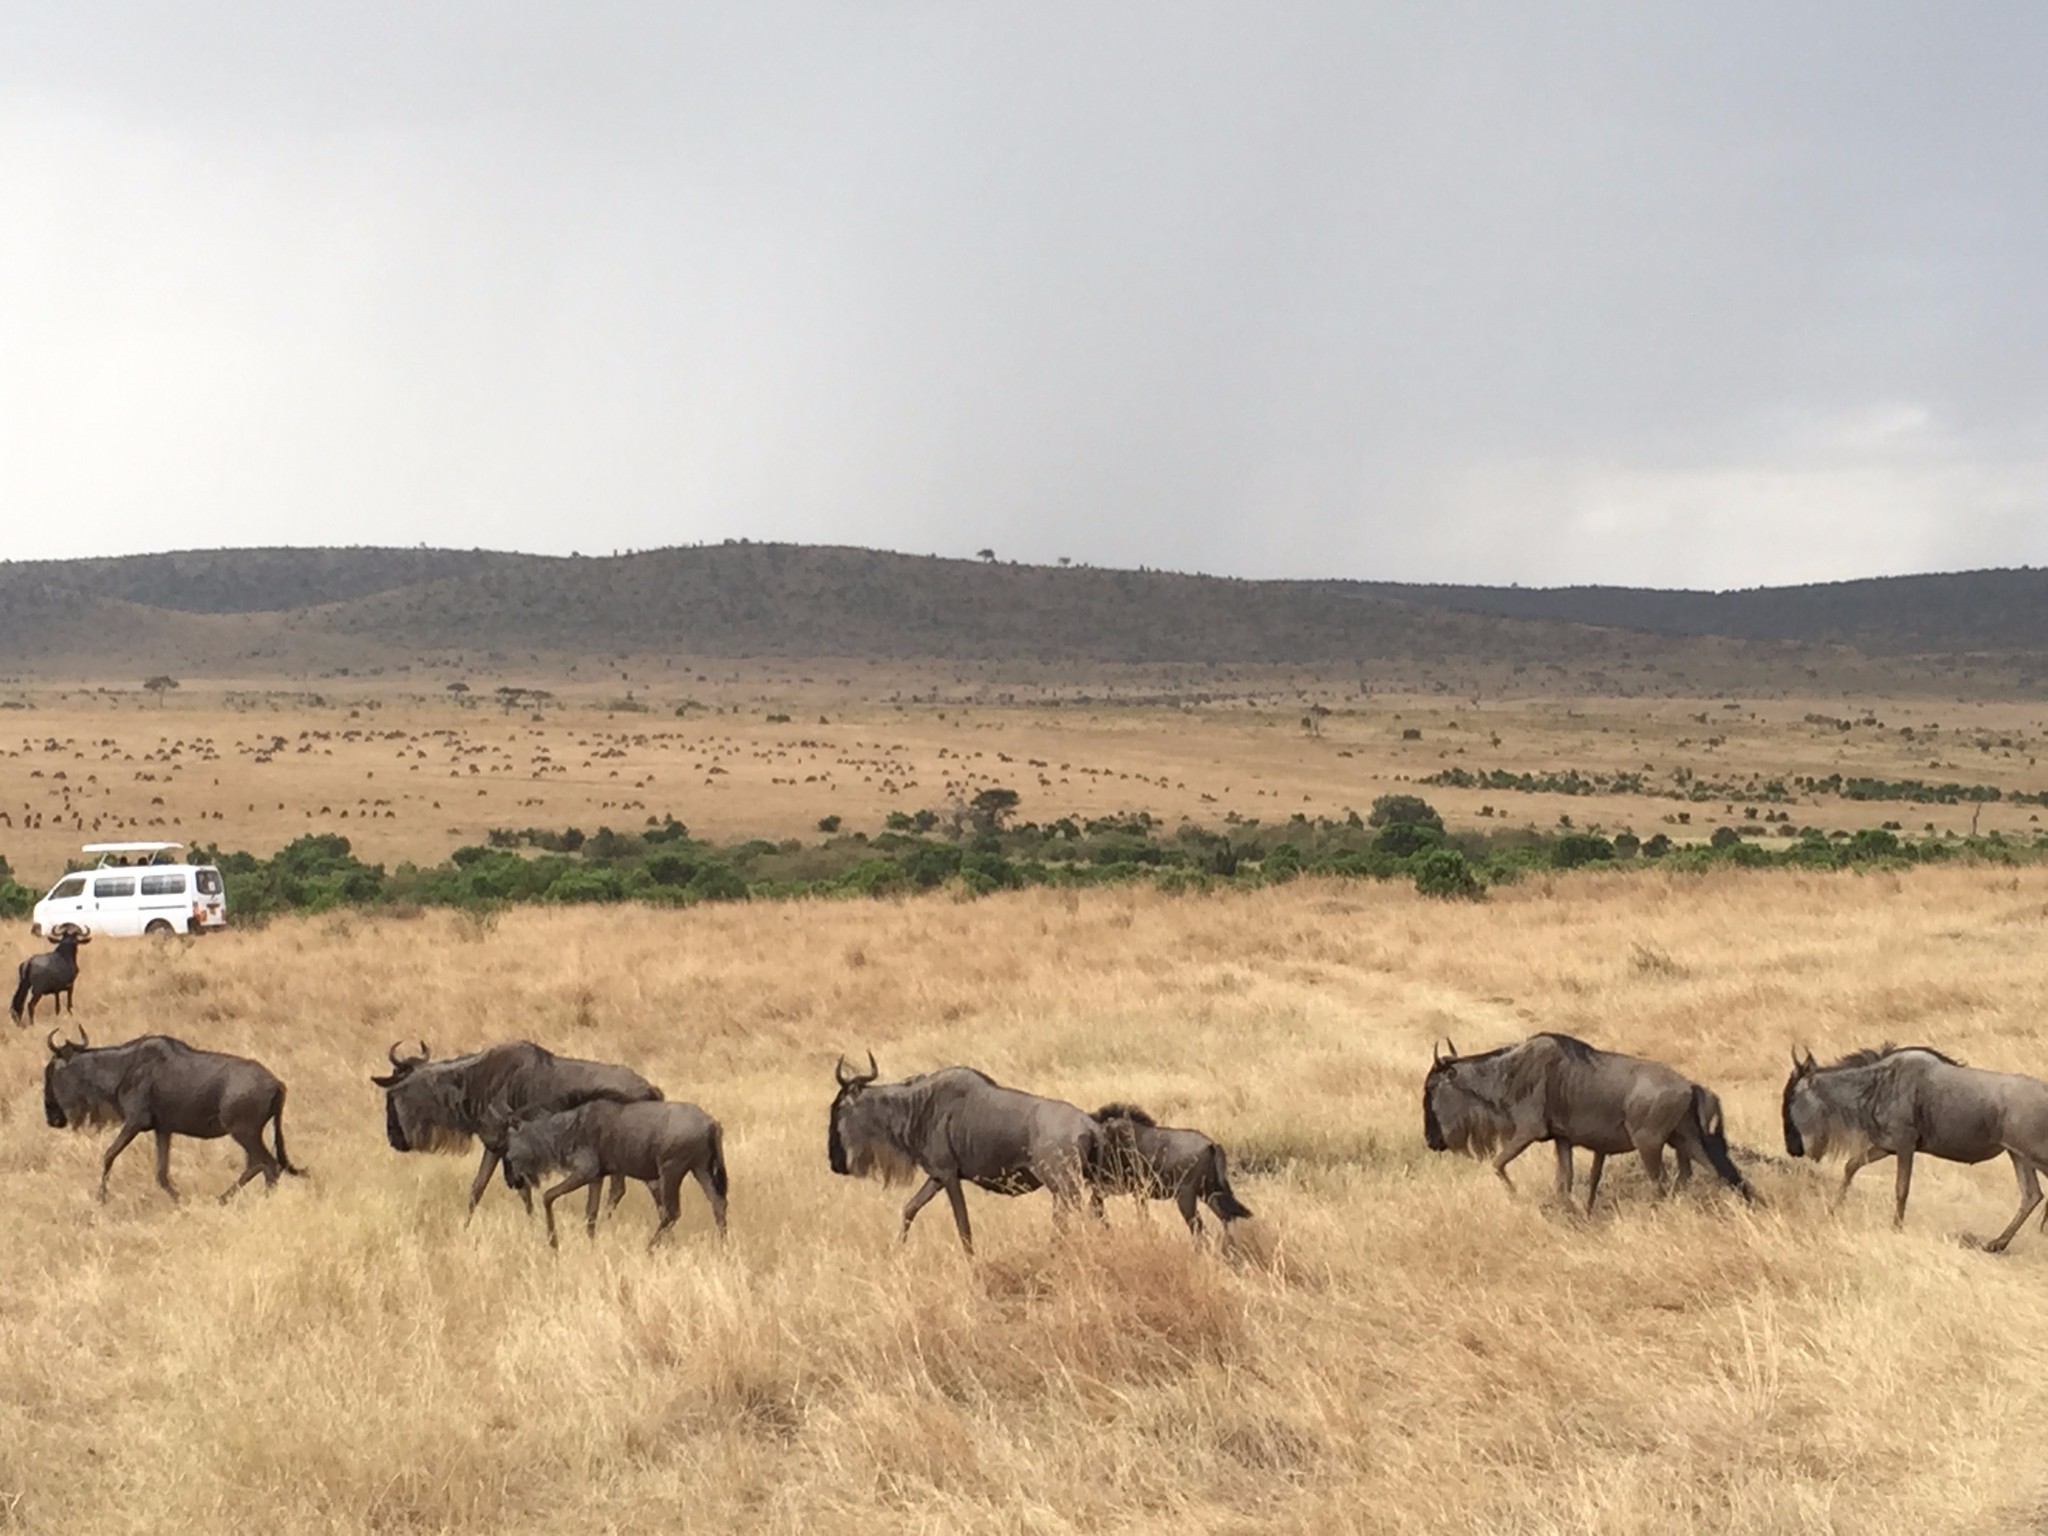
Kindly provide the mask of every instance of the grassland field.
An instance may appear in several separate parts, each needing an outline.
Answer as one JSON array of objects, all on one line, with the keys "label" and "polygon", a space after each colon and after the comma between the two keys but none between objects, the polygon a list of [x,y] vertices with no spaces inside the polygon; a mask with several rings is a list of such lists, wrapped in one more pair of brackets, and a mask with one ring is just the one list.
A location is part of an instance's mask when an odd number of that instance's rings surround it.
[{"label": "grassland field", "polygon": [[[1830,1213],[1835,1174],[1783,1159],[1777,1109],[1789,1048],[1925,1040],[1982,1066],[2042,1072],[2048,869],[1956,866],[1856,874],[1576,872],[1446,906],[1394,885],[1318,882],[1178,899],[1140,888],[898,900],[306,917],[192,943],[104,942],[88,949],[76,1020],[101,1041],[157,1030],[266,1060],[288,1083],[287,1140],[310,1177],[213,1205],[240,1165],[225,1143],[176,1145],[183,1206],[162,1198],[140,1145],[92,1199],[105,1132],[52,1132],[40,1112],[41,1033],[0,1033],[0,1152],[15,1218],[0,1260],[0,1530],[447,1532],[524,1531],[2032,1531],[2048,1520],[2038,1429],[2048,1411],[2048,1238],[2030,1228],[2001,1259],[1966,1246],[2011,1214],[2010,1171],[1923,1163],[1906,1229],[1893,1233],[1882,1167]],[[571,695],[539,713],[390,697],[229,704],[195,689],[167,700],[45,694],[1,718],[0,804],[42,828],[0,827],[0,853],[38,879],[84,838],[52,823],[60,781],[109,836],[198,835],[262,852],[305,829],[347,832],[370,858],[437,858],[492,825],[559,825],[671,813],[712,835],[800,835],[827,813],[856,824],[985,781],[1019,787],[1029,816],[1145,808],[1164,818],[1340,813],[1455,761],[1522,770],[1713,762],[1719,770],[1959,777],[2032,790],[2041,722],[2024,706],[1809,702],[1359,699],[1304,731],[1293,701],[1027,706],[871,698],[705,699],[719,713],[617,715]],[[1228,1246],[1192,1244],[1170,1210],[1112,1204],[1108,1226],[1055,1238],[1045,1199],[970,1195],[981,1254],[964,1258],[938,1206],[897,1246],[898,1190],[831,1176],[823,1148],[834,1058],[873,1049],[890,1077],[958,1060],[1087,1106],[1123,1097],[1219,1137],[1255,1216]],[[646,1252],[652,1207],[637,1189],[589,1244],[571,1222],[558,1256],[501,1187],[463,1224],[471,1158],[392,1153],[370,1075],[400,1035],[450,1051],[513,1035],[630,1063],[726,1125],[734,1232],[721,1248],[693,1191],[672,1241]],[[1540,1149],[1508,1192],[1480,1164],[1424,1150],[1418,1090],[1434,1039],[1474,1050],[1543,1027],[1665,1059],[1718,1090],[1761,1209],[1700,1189],[1659,1204],[1633,1165],[1616,1164],[1593,1219],[1554,1209]],[[1649,829],[1662,801],[1515,796],[1514,818]],[[1501,796],[1430,791],[1455,826]],[[1869,824],[1879,807],[1812,804],[1799,817]],[[1969,818],[1971,807],[1910,807],[1907,823]],[[373,727],[442,740],[347,741]],[[1881,723],[1820,728],[1808,712]]]},{"label": "grassland field", "polygon": [[[340,832],[370,861],[433,863],[498,827],[630,829],[671,814],[707,839],[815,837],[820,818],[838,815],[846,831],[879,831],[889,812],[940,809],[995,784],[1019,790],[1025,820],[1149,813],[1168,826],[1344,815],[1447,769],[1637,774],[1667,788],[1678,771],[1712,782],[1836,775],[1988,784],[2006,793],[2048,790],[2048,711],[2037,704],[1987,700],[1518,698],[1475,702],[1434,695],[1346,695],[1315,675],[1234,680],[1228,695],[1168,678],[1135,703],[1096,688],[946,688],[935,676],[881,672],[841,679],[819,672],[733,672],[632,698],[573,679],[555,680],[542,707],[506,709],[484,692],[463,699],[373,688],[318,693],[273,687],[196,685],[156,700],[136,687],[23,690],[0,715],[0,850],[26,884],[47,886],[87,840],[178,839],[267,854],[305,832]],[[1423,787],[1453,828],[1576,825],[1693,840],[1743,816],[1736,802],[1682,803],[1645,795],[1533,793]],[[1895,819],[1908,832],[1983,830],[2032,837],[2043,810],[2018,803],[1919,805],[1808,796],[1782,808],[1797,824],[1844,831]]]}]

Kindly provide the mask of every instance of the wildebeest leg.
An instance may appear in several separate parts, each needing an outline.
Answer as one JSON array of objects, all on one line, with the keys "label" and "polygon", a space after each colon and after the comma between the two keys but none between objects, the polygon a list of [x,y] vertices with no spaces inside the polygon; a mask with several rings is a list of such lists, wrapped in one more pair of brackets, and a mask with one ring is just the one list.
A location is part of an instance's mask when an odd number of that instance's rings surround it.
[{"label": "wildebeest leg", "polygon": [[913,1195],[902,1210],[898,1241],[906,1240],[911,1223],[922,1208],[944,1187],[936,1176],[928,1176],[927,1180]]},{"label": "wildebeest leg", "polygon": [[1984,1244],[1985,1251],[1994,1253],[2003,1252],[2013,1237],[2043,1198],[2034,1164],[2017,1152],[2009,1152],[2018,1179],[2021,1201],[2018,1211],[2004,1230],[1998,1237]]},{"label": "wildebeest leg", "polygon": [[1897,1166],[1895,1181],[1895,1209],[1894,1228],[1902,1227],[1909,1192],[1914,1154],[1913,1149],[1907,1148],[1896,1152]]},{"label": "wildebeest leg", "polygon": [[652,1249],[677,1221],[679,1214],[679,1189],[685,1170],[680,1166],[662,1168],[657,1201],[659,1219],[647,1245]]},{"label": "wildebeest leg", "polygon": [[1636,1141],[1636,1148],[1655,1187],[1660,1198],[1668,1192],[1664,1167],[1664,1143],[1646,1136]]},{"label": "wildebeest leg", "polygon": [[1599,1186],[1603,1173],[1607,1154],[1595,1151],[1592,1155],[1592,1159],[1588,1181],[1588,1191],[1586,1201],[1586,1214],[1591,1215]]},{"label": "wildebeest leg", "polygon": [[1573,1144],[1562,1138],[1556,1138],[1554,1144],[1556,1159],[1556,1176],[1557,1196],[1560,1202],[1569,1206],[1575,1177]]},{"label": "wildebeest leg", "polygon": [[727,1227],[727,1199],[718,1193],[710,1167],[701,1164],[692,1171],[709,1203],[713,1220],[721,1238],[725,1239]]},{"label": "wildebeest leg", "polygon": [[1888,1149],[1871,1146],[1862,1150],[1847,1161],[1841,1183],[1831,1203],[1831,1209],[1838,1209],[1847,1196],[1853,1177],[1864,1167],[1893,1155]]},{"label": "wildebeest leg", "polygon": [[182,1198],[170,1179],[169,1168],[169,1157],[171,1146],[171,1133],[158,1129],[154,1133],[156,1160],[156,1183],[176,1202]]},{"label": "wildebeest leg", "polygon": [[107,1199],[108,1179],[112,1164],[144,1127],[138,1123],[125,1123],[103,1158],[102,1176],[97,1197],[103,1202]]},{"label": "wildebeest leg", "polygon": [[542,1198],[546,1227],[547,1239],[551,1247],[558,1246],[558,1240],[552,1210],[555,1200],[597,1181],[601,1176],[594,1173],[571,1172],[568,1177],[545,1192]]},{"label": "wildebeest leg", "polygon": [[1191,1178],[1181,1184],[1175,1195],[1176,1204],[1192,1235],[1199,1239],[1203,1232],[1203,1224],[1200,1216],[1195,1182]]},{"label": "wildebeest leg", "polygon": [[[610,1182],[609,1201],[605,1208],[608,1212],[614,1210],[623,1198],[626,1182],[624,1175],[614,1175]],[[658,1184],[654,1179],[645,1182],[651,1196],[659,1203]]]},{"label": "wildebeest leg", "polygon": [[1496,1157],[1492,1169],[1512,1193],[1514,1187],[1506,1171],[1507,1167],[1529,1147],[1542,1138],[1538,1132],[1533,1131],[1518,1131]]},{"label": "wildebeest leg", "polygon": [[944,1187],[951,1206],[960,1239],[966,1252],[971,1256],[973,1252],[971,1229],[963,1190],[957,1177],[946,1181]]},{"label": "wildebeest leg", "polygon": [[1693,1166],[1692,1157],[1682,1142],[1673,1143],[1672,1149],[1676,1163],[1676,1171],[1673,1183],[1673,1189],[1681,1189],[1690,1181]]},{"label": "wildebeest leg", "polygon": [[601,1198],[604,1192],[604,1181],[600,1180],[589,1185],[586,1203],[586,1229],[588,1237],[594,1241],[599,1215]]},{"label": "wildebeest leg", "polygon": [[[245,1152],[245,1167],[238,1179],[218,1198],[224,1204],[237,1192],[260,1173],[266,1177],[266,1188],[274,1187],[278,1176],[278,1170],[268,1150],[260,1141],[260,1127],[245,1140],[239,1133],[235,1139]],[[168,1136],[159,1132],[160,1170],[167,1170]]]},{"label": "wildebeest leg", "polygon": [[[484,1150],[478,1172],[473,1182],[465,1222],[471,1218],[501,1160],[501,1153],[487,1146]],[[532,1208],[530,1190],[521,1189],[520,1193],[525,1201],[529,1216]]]}]

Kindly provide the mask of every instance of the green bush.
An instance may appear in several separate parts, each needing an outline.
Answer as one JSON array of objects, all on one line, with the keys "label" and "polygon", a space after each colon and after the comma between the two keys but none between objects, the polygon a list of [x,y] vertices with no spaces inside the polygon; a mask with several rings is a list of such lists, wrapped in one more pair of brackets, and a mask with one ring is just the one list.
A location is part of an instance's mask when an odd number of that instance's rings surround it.
[{"label": "green bush", "polygon": [[1415,889],[1423,895],[1443,899],[1478,899],[1484,895],[1484,887],[1461,852],[1447,848],[1433,848],[1413,860]]},{"label": "green bush", "polygon": [[[1441,825],[1423,821],[1392,821],[1384,824],[1372,842],[1374,851],[1395,859],[1408,859],[1442,846],[1444,839]],[[1374,815],[1379,814],[1376,805]]]},{"label": "green bush", "polygon": [[701,865],[688,883],[687,890],[697,900],[716,901],[746,900],[750,894],[744,878],[728,864],[712,859]]},{"label": "green bush", "polygon": [[1574,832],[1561,837],[1552,849],[1552,862],[1558,869],[1570,869],[1594,863],[1614,861],[1617,846],[1604,837],[1592,833]]},{"label": "green bush", "polygon": [[1367,825],[1376,828],[1400,825],[1427,825],[1443,831],[1441,815],[1426,801],[1417,796],[1405,794],[1389,794],[1376,798],[1366,819]]}]

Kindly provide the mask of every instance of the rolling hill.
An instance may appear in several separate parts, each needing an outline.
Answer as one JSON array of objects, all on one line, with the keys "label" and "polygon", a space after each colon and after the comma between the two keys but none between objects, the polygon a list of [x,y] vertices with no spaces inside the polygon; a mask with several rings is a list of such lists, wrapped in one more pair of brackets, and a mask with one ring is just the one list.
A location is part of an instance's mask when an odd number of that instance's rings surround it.
[{"label": "rolling hill", "polygon": [[579,658],[658,653],[707,657],[850,657],[1059,665],[1237,664],[1346,670],[1444,684],[1459,669],[1493,669],[1549,688],[1630,691],[1730,685],[1783,686],[1876,665],[1889,676],[1945,687],[1963,658],[2026,687],[2048,647],[2048,572],[1992,571],[1727,593],[1418,586],[1333,580],[1257,581],[1160,572],[1016,565],[829,547],[731,543],[586,559],[427,549],[230,550],[0,565],[0,671],[19,675],[172,670],[197,675],[307,674],[441,657]]}]

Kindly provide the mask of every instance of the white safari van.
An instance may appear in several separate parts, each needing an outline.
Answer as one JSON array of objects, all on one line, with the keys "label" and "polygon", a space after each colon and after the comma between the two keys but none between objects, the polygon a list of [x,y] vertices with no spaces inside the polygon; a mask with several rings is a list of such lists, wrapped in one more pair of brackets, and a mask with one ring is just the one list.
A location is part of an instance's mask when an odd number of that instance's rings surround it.
[{"label": "white safari van", "polygon": [[83,852],[98,859],[94,868],[65,875],[32,910],[32,932],[43,937],[59,924],[77,923],[97,937],[203,932],[227,925],[224,883],[218,868],[208,865],[191,865],[180,861],[181,843],[131,842],[85,845]]}]

